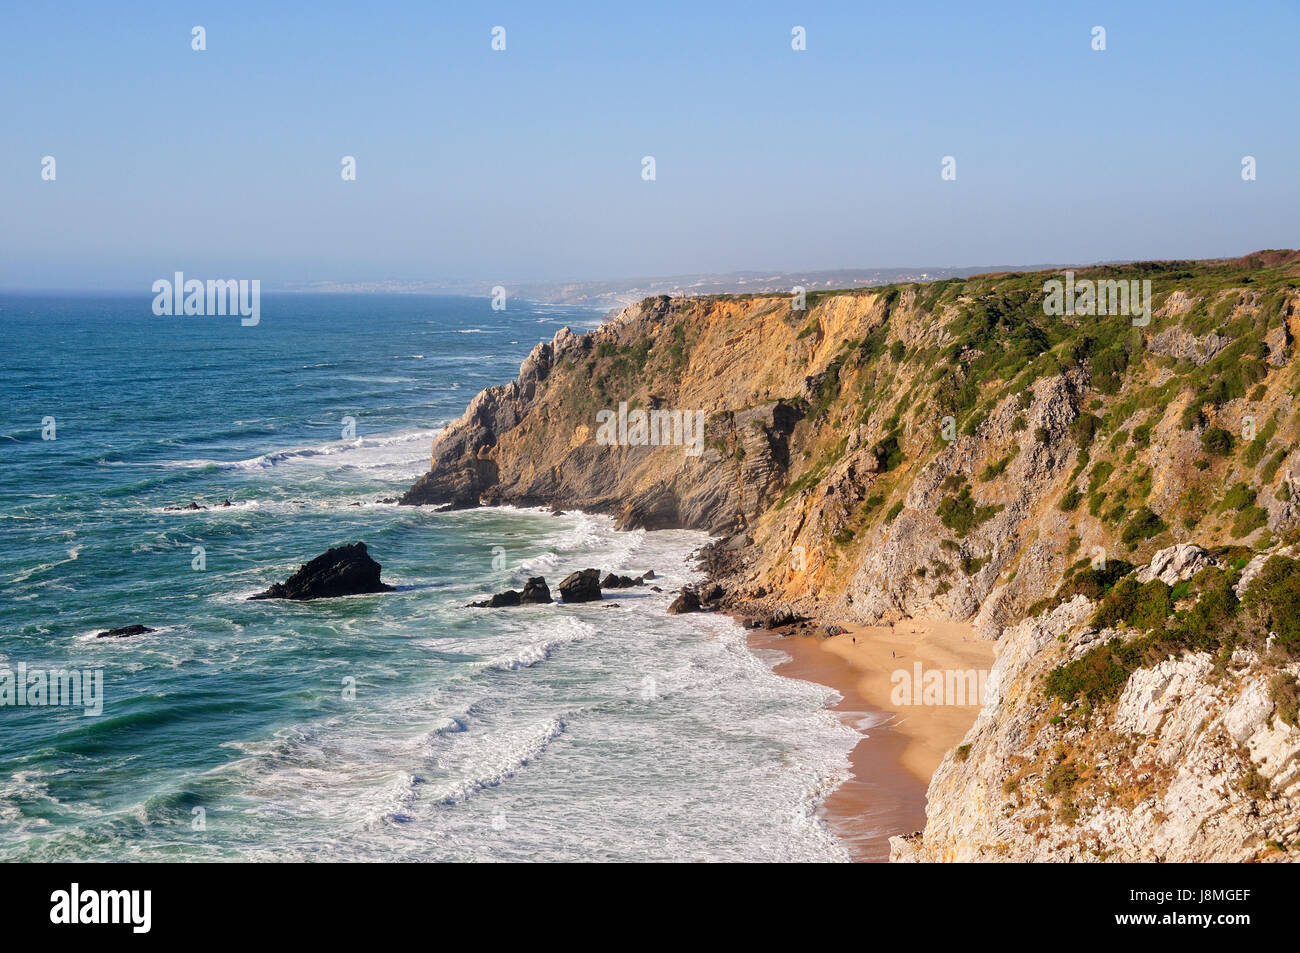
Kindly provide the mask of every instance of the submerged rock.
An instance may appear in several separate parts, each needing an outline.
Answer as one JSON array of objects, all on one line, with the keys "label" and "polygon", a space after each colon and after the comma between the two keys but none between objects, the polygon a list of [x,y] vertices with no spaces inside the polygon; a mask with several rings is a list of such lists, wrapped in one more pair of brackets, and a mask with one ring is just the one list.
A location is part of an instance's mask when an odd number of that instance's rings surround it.
[{"label": "submerged rock", "polygon": [[249,600],[274,599],[310,600],[390,591],[394,588],[380,581],[381,566],[369,554],[364,541],[352,544],[332,548],[303,566],[283,583],[276,583],[264,592],[251,596]]},{"label": "submerged rock", "polygon": [[559,589],[562,600],[566,603],[575,603],[599,600],[603,598],[601,592],[599,570],[593,568],[589,568],[571,574],[559,584]]},{"label": "submerged rock", "polygon": [[529,579],[522,591],[510,590],[493,595],[487,600],[471,603],[466,607],[487,608],[548,604],[553,602],[548,585],[543,577],[534,577]]},{"label": "submerged rock", "polygon": [[149,627],[139,624],[128,625],[103,631],[96,634],[95,638],[118,638],[150,633],[157,631]]},{"label": "submerged rock", "polygon": [[641,580],[626,576],[620,576],[613,573],[608,573],[600,584],[602,589],[608,589],[629,588],[641,585],[643,584]]},{"label": "submerged rock", "polygon": [[521,593],[516,590],[507,590],[507,591],[493,595],[486,600],[471,603],[466,607],[481,608],[490,608],[516,606],[521,605]]}]

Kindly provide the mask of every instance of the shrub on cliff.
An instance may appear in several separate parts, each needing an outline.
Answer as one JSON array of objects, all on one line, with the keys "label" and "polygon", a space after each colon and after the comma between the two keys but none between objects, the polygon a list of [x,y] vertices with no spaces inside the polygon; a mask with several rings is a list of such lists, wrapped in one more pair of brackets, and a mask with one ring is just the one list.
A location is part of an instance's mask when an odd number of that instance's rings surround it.
[{"label": "shrub on cliff", "polygon": [[1266,524],[1268,519],[1268,511],[1258,506],[1251,506],[1238,514],[1231,529],[1231,535],[1235,538],[1244,538]]},{"label": "shrub on cliff", "polygon": [[1293,657],[1300,654],[1300,560],[1275,555],[1269,559],[1248,587],[1242,601],[1243,608],[1259,633],[1275,633],[1277,645]]},{"label": "shrub on cliff", "polygon": [[1068,703],[1082,696],[1094,705],[1119,695],[1140,658],[1133,646],[1114,637],[1104,645],[1091,649],[1080,658],[1055,669],[1047,676],[1045,688],[1048,694]]},{"label": "shrub on cliff", "polygon": [[1275,704],[1278,717],[1285,723],[1294,726],[1300,726],[1300,685],[1294,677],[1287,673],[1282,672],[1276,674],[1270,682],[1270,698]]},{"label": "shrub on cliff", "polygon": [[1122,532],[1122,541],[1131,547],[1143,540],[1153,537],[1167,528],[1163,520],[1152,510],[1146,506],[1139,508]]},{"label": "shrub on cliff", "polygon": [[881,470],[887,472],[894,469],[902,463],[905,458],[899,440],[900,434],[896,431],[891,433],[873,448],[873,454]]},{"label": "shrub on cliff", "polygon": [[1232,510],[1241,511],[1256,501],[1257,491],[1244,482],[1239,482],[1228,491],[1220,507],[1221,511]]},{"label": "shrub on cliff", "polygon": [[1076,443],[1082,446],[1090,443],[1100,428],[1102,423],[1099,418],[1089,413],[1082,413],[1071,422],[1069,429],[1070,434]]},{"label": "shrub on cliff", "polygon": [[1100,627],[1113,626],[1121,622],[1129,626],[1143,630],[1161,627],[1174,609],[1170,586],[1157,579],[1140,585],[1133,576],[1120,580],[1104,598],[1093,618],[1091,625]]},{"label": "shrub on cliff", "polygon": [[1227,456],[1232,452],[1233,440],[1231,433],[1220,427],[1210,427],[1201,435],[1201,444],[1204,451],[1215,456]]},{"label": "shrub on cliff", "polygon": [[[1091,600],[1100,600],[1121,579],[1134,570],[1135,566],[1123,560],[1110,560],[1098,567],[1075,572],[1071,572],[1058,593],[1058,600],[1067,600],[1081,594]],[[1085,565],[1088,560],[1082,560]]]},{"label": "shrub on cliff", "polygon": [[944,525],[955,532],[958,537],[965,537],[970,531],[990,519],[1002,509],[1002,505],[980,505],[972,498],[970,485],[963,483],[960,492],[955,496],[944,497],[937,509],[937,514]]},{"label": "shrub on cliff", "polygon": [[[1170,589],[1157,579],[1141,586],[1129,578],[1117,584],[1092,621],[1093,625],[1109,625],[1122,620],[1137,628],[1148,627],[1153,631],[1124,643],[1116,638],[1053,670],[1044,682],[1047,693],[1068,702],[1082,696],[1095,704],[1118,696],[1132,671],[1189,652],[1217,652],[1222,660],[1242,640],[1258,648],[1279,618],[1271,613],[1275,605],[1292,614],[1286,618],[1300,620],[1300,561],[1288,560],[1273,564],[1273,570],[1266,581],[1262,572],[1248,587],[1245,602],[1239,604],[1233,588],[1241,576],[1238,571],[1209,567],[1198,573],[1191,582],[1199,597],[1190,610],[1170,616],[1173,601]],[[1277,643],[1300,655],[1300,621],[1295,621],[1287,632],[1291,640],[1284,644],[1279,631]],[[1249,611],[1239,612],[1240,605],[1247,605]]]}]

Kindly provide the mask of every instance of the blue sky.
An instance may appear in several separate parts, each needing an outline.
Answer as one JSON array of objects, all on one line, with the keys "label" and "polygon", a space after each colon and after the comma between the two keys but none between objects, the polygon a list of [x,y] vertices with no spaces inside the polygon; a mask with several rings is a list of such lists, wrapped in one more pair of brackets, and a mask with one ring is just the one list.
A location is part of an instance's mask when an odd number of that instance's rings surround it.
[{"label": "blue sky", "polygon": [[[9,4],[0,36],[0,288],[138,288],[178,270],[200,277],[259,277],[265,282],[398,279],[583,279],[730,270],[1056,263],[1159,257],[1211,257],[1300,244],[1300,77],[1295,54],[1300,8],[1296,3],[808,3],[310,3],[295,14],[263,3]],[[340,179],[341,156],[357,157],[357,181]],[[957,157],[957,181],[940,180],[942,156]],[[506,26],[507,51],[490,50],[492,26]],[[1257,157],[1258,179],[1241,181],[1242,156]],[[807,51],[791,50],[792,26],[807,28]],[[1107,28],[1107,51],[1090,49],[1093,26]],[[41,181],[41,158],[55,156],[57,180]],[[656,157],[656,182],[641,180],[643,155]],[[192,26],[206,28],[207,50],[191,50]]]}]

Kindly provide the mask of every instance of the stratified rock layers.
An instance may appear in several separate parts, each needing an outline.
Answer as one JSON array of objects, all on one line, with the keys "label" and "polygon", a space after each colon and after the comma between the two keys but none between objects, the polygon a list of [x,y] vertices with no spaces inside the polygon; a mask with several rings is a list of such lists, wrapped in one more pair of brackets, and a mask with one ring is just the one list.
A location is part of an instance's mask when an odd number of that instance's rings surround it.
[{"label": "stratified rock layers", "polygon": [[[969,735],[963,757],[949,756],[933,780],[926,832],[895,845],[896,859],[1218,859],[1287,857],[1297,836],[1295,728],[1284,723],[1259,685],[1278,668],[1245,652],[1211,664],[1190,654],[1136,670],[1128,690],[1075,739],[1081,720],[1048,706],[1042,686],[1047,673],[1111,632],[1088,629],[1097,602],[1081,597],[1052,609],[1052,596],[1079,566],[1108,558],[1146,567],[1139,580],[1182,581],[1202,569],[1275,548],[1297,531],[1300,479],[1291,451],[1300,441],[1300,376],[1289,358],[1300,323],[1300,254],[1270,251],[1231,262],[1133,265],[1156,284],[1151,325],[1135,326],[1122,314],[1045,318],[1040,287],[1049,274],[990,276],[926,285],[808,294],[806,310],[787,295],[644,300],[581,337],[565,329],[527,356],[517,380],[484,390],[434,442],[432,468],[401,500],[410,506],[541,505],[611,514],[622,528],[693,528],[719,537],[703,554],[704,569],[726,592],[719,605],[749,613],[877,623],[920,615],[972,621],[979,636],[997,640],[1003,687]],[[1065,762],[1090,778],[1106,778],[1132,795],[1110,805],[1079,800],[1033,815],[1034,793],[1065,783],[1044,752],[1051,738],[1065,746]],[[677,430],[650,442],[634,423],[637,412],[702,416],[700,440]],[[1122,276],[1116,268],[1077,270],[1076,278]],[[600,428],[611,416],[628,423],[613,434]]]}]

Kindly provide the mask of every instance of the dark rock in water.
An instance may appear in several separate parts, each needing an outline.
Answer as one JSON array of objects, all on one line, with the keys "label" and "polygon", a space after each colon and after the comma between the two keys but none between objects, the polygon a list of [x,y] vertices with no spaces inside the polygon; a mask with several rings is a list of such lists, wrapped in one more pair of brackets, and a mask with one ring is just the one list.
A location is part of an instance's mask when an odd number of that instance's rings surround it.
[{"label": "dark rock in water", "polygon": [[507,591],[493,595],[487,600],[471,603],[466,607],[485,608],[516,606],[521,605],[521,593],[516,590],[507,590]]},{"label": "dark rock in water", "polygon": [[394,504],[398,503],[398,498],[394,497],[389,497],[376,500],[376,503],[383,504]]},{"label": "dark rock in water", "polygon": [[701,611],[701,604],[698,593],[691,589],[684,588],[679,596],[670,605],[666,611],[670,614],[678,614]]},{"label": "dark rock in water", "polygon": [[589,568],[571,574],[559,584],[559,592],[564,603],[575,603],[599,600],[603,598],[601,594],[599,570]]},{"label": "dark rock in water", "polygon": [[223,507],[230,507],[233,505],[229,498],[226,498],[220,505]]},{"label": "dark rock in water", "polygon": [[610,573],[601,581],[601,588],[606,589],[629,588],[641,585],[640,580],[625,576],[621,576]]},{"label": "dark rock in water", "polygon": [[701,592],[700,597],[702,602],[715,602],[723,598],[725,591],[722,586],[715,583],[707,587]]},{"label": "dark rock in water", "polygon": [[280,599],[307,600],[390,591],[394,588],[380,581],[381,565],[370,557],[364,542],[357,543],[332,548],[303,566],[285,582],[274,584],[264,592],[248,598],[253,599]]},{"label": "dark rock in water", "polygon": [[165,510],[170,511],[196,511],[208,509],[207,507],[201,506],[195,502],[191,501],[189,504],[178,506],[170,506],[164,507]]},{"label": "dark rock in water", "polygon": [[149,627],[138,624],[134,624],[126,626],[103,631],[97,633],[96,638],[118,638],[150,633],[156,631]]},{"label": "dark rock in water", "polygon": [[564,510],[563,510],[558,507],[553,507],[550,512],[550,515],[555,516],[562,516],[566,515]]},{"label": "dark rock in water", "polygon": [[481,608],[492,608],[539,604],[549,604],[553,601],[544,577],[534,577],[529,579],[522,592],[515,590],[510,590],[493,595],[487,600],[471,603],[466,607]]},{"label": "dark rock in water", "polygon": [[650,591],[658,593],[662,593],[663,591],[661,587],[655,586],[650,587]]},{"label": "dark rock in water", "polygon": [[648,570],[639,578],[643,581],[652,580],[657,578],[656,573],[652,570]]},{"label": "dark rock in water", "polygon": [[548,585],[543,577],[534,577],[529,579],[524,587],[521,597],[521,604],[551,604],[553,600]]}]

